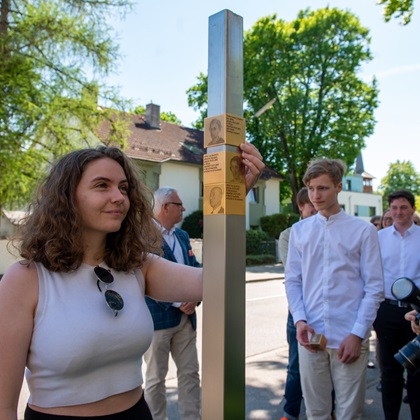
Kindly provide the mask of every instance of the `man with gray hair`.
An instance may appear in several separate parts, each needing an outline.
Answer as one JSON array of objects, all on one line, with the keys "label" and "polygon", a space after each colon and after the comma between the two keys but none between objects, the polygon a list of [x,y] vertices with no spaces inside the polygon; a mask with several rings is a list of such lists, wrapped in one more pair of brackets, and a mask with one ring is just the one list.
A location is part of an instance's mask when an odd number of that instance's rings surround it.
[{"label": "man with gray hair", "polygon": [[[146,364],[145,383],[145,398],[150,408],[154,420],[162,420],[167,419],[166,406],[166,391],[165,380],[168,369],[169,356],[170,352],[177,367],[178,391],[178,404],[180,417],[184,420],[196,420],[201,418],[201,396],[198,359],[196,344],[196,316],[195,309],[198,302],[158,302],[146,296],[146,301],[152,316],[154,324],[154,334],[151,346],[143,356]],[[183,220],[183,213],[185,209],[176,189],[169,187],[161,187],[154,194],[154,216],[160,224],[164,241],[162,246],[164,258],[178,263],[196,267],[200,266],[193,253],[187,232],[174,226]]]}]

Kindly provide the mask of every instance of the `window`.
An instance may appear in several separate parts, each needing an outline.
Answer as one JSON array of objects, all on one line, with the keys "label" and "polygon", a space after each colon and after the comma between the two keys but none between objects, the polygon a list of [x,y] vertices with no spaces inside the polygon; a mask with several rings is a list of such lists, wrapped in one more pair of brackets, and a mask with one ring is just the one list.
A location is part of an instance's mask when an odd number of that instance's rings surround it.
[{"label": "window", "polygon": [[351,180],[347,179],[349,180],[346,180],[346,189],[349,191],[351,191]]},{"label": "window", "polygon": [[260,189],[259,187],[255,187],[249,192],[250,202],[256,203],[259,203],[260,201]]}]

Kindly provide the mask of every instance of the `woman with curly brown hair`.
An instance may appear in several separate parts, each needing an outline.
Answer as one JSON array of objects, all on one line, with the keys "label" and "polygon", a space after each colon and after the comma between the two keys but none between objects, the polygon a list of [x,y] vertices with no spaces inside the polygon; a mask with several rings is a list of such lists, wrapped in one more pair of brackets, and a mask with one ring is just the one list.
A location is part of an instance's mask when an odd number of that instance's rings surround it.
[{"label": "woman with curly brown hair", "polygon": [[[202,269],[170,262],[160,257],[161,236],[153,219],[151,195],[138,178],[129,158],[116,147],[75,150],[60,159],[40,186],[29,216],[16,243],[23,260],[14,264],[7,270],[0,284],[0,419],[16,420],[17,405],[25,367],[30,396],[25,414],[26,420],[63,419],[152,419],[143,395],[141,365],[142,356],[151,343],[153,324],[144,296],[148,295],[161,301],[200,301],[202,297]],[[264,165],[258,152],[250,145],[244,147],[243,157],[249,173],[248,187],[255,183]]]}]

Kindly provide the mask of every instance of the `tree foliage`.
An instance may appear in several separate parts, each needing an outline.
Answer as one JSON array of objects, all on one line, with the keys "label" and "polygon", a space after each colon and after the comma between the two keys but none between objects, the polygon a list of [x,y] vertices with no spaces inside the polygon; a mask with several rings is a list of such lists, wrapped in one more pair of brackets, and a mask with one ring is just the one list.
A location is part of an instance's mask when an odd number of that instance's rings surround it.
[{"label": "tree foliage", "polygon": [[[161,112],[160,115],[160,119],[167,122],[181,126],[182,124],[181,120],[173,113],[170,111],[166,112]],[[143,105],[139,105],[132,110],[132,113],[139,115],[143,115],[146,113],[146,109]]]},{"label": "tree foliage", "polygon": [[395,163],[391,163],[387,172],[386,176],[382,178],[381,183],[378,188],[383,195],[384,208],[387,206],[387,196],[392,192],[403,189],[411,192],[416,196],[420,195],[420,174],[417,173],[411,161],[401,161],[397,160]]},{"label": "tree foliage", "polygon": [[281,232],[285,230],[286,228],[290,227],[295,223],[299,221],[301,215],[293,214],[283,214],[277,213],[275,214],[261,217],[260,221],[261,229],[268,234],[271,238],[278,239]]},{"label": "tree foliage", "polygon": [[207,116],[207,105],[208,99],[207,95],[208,87],[208,77],[203,73],[199,73],[201,74],[197,77],[198,83],[187,90],[188,105],[200,113],[200,116],[194,124],[193,122],[193,127],[200,130],[204,130],[204,120]]},{"label": "tree foliage", "polygon": [[111,119],[111,109],[97,107],[99,98],[116,108],[123,109],[123,102],[118,98],[114,89],[108,89],[99,81],[113,70],[118,54],[112,30],[107,22],[109,17],[124,11],[129,7],[127,0],[10,0],[2,0],[0,14],[0,203],[13,205],[25,203],[41,173],[52,159],[74,147],[90,144],[94,141],[93,132],[102,118],[110,119],[114,136],[108,141],[121,143],[121,131],[125,124],[117,118]]},{"label": "tree foliage", "polygon": [[385,21],[388,22],[393,18],[400,19],[403,25],[407,25],[411,21],[412,15],[414,11],[414,0],[378,0],[378,4],[384,5],[384,13]]},{"label": "tree foliage", "polygon": [[182,223],[182,228],[189,234],[190,238],[203,238],[203,210],[196,210],[185,217]]},{"label": "tree foliage", "polygon": [[[244,35],[244,97],[246,104],[247,133],[249,138],[259,149],[268,165],[288,176],[289,180],[282,183],[282,198],[285,191],[292,195],[295,211],[298,212],[295,200],[296,194],[303,185],[302,178],[310,160],[317,157],[342,158],[350,167],[365,144],[365,139],[372,134],[375,122],[374,111],[378,104],[378,91],[375,79],[369,84],[357,77],[361,66],[371,59],[369,31],[361,25],[357,17],[350,12],[337,9],[324,8],[316,11],[302,10],[295,21],[289,22],[277,19],[276,15],[262,18]],[[197,85],[188,91],[190,103],[201,109],[203,115],[203,105],[207,103],[205,77],[201,74]],[[258,117],[254,114],[274,98],[274,105]]]}]

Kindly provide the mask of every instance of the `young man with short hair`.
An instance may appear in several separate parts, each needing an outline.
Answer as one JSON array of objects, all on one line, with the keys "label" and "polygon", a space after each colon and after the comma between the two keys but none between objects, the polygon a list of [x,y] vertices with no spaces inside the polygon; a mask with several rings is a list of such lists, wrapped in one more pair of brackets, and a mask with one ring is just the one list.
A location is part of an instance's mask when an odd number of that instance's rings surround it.
[{"label": "young man with short hair", "polygon": [[[391,292],[392,285],[398,278],[407,277],[414,281],[416,285],[420,288],[420,260],[419,256],[420,242],[420,227],[413,224],[413,215],[415,211],[415,197],[411,192],[404,190],[399,190],[388,195],[389,211],[393,221],[393,226],[378,232],[384,270],[385,294],[385,299],[380,306],[374,326],[379,342],[379,356],[382,367],[382,404],[386,420],[398,419],[402,400],[404,379],[404,369],[394,357],[397,352],[415,337],[410,325],[403,317],[412,308],[408,305],[397,301]],[[412,419],[420,419],[420,374],[413,375],[407,372],[407,395],[411,411]]]},{"label": "young man with short hair", "polygon": [[[368,337],[380,302],[383,298],[383,276],[377,231],[373,225],[361,219],[347,214],[339,206],[338,195],[342,188],[342,181],[346,168],[343,161],[335,159],[320,159],[310,162],[303,180],[308,189],[310,199],[318,213],[293,225],[291,232],[285,278],[287,297],[297,331],[301,380],[308,419],[324,420],[331,418],[331,393],[334,388],[336,398],[335,409],[337,418],[341,420],[354,420],[362,418],[365,392],[365,378],[369,352]],[[313,350],[310,341],[311,334],[324,334],[328,342],[325,350]]]}]

